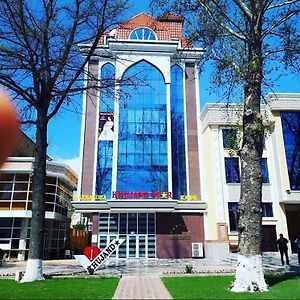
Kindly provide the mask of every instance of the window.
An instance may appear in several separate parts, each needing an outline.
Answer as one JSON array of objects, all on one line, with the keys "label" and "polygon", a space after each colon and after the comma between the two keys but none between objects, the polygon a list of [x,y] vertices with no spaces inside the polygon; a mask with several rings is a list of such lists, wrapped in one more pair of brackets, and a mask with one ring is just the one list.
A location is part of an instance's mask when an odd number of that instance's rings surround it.
[{"label": "window", "polygon": [[[167,125],[166,116],[166,87],[164,79],[160,71],[152,65],[145,61],[141,61],[126,70],[122,79],[125,83],[121,88],[121,92],[119,120],[118,166],[117,169],[117,191],[138,192],[167,191],[168,187],[167,131],[166,130]],[[129,83],[136,82],[135,86]],[[130,85],[125,85],[127,81]]]},{"label": "window", "polygon": [[262,203],[262,216],[265,217],[272,217],[274,216],[273,213],[272,203]]},{"label": "window", "polygon": [[130,35],[130,39],[137,40],[156,40],[156,36],[154,32],[151,30],[147,28],[136,28]]},{"label": "window", "polygon": [[101,71],[101,83],[102,87],[100,93],[100,101],[99,108],[100,112],[99,117],[98,140],[97,171],[96,169],[96,189],[95,194],[100,195],[105,195],[108,200],[111,196],[112,165],[113,144],[114,136],[114,106],[115,84],[115,66],[109,63],[107,63],[102,66]]},{"label": "window", "polygon": [[285,149],[286,158],[288,170],[289,179],[290,183],[290,190],[300,190],[300,112],[281,112],[281,116],[283,136]]},{"label": "window", "polygon": [[235,149],[237,145],[237,130],[232,128],[225,128],[227,129],[222,129],[223,143],[224,150],[225,149]]},{"label": "window", "polygon": [[102,88],[100,90],[100,112],[103,112],[110,113],[114,111],[114,105],[115,83],[115,66],[109,63],[107,63],[102,66],[101,71],[101,84]]},{"label": "window", "polygon": [[171,69],[171,128],[172,150],[172,171],[173,193],[173,199],[179,199],[181,195],[187,195],[186,170],[185,147],[184,113],[184,108],[183,85],[183,71],[181,67],[177,65],[173,65]]},{"label": "window", "polygon": [[269,177],[268,173],[267,160],[266,158],[262,158],[261,162],[262,168],[262,182],[265,183],[269,183]]},{"label": "window", "polygon": [[227,158],[226,156],[225,161],[225,167],[226,183],[239,183],[240,181],[239,163],[239,159],[237,158]]},{"label": "window", "polygon": [[[238,204],[239,206],[238,202],[228,202],[229,223],[229,225],[230,231],[237,231],[238,229],[239,213]],[[274,216],[273,213],[272,203],[263,203],[261,204],[262,212],[262,217],[272,217]]]},{"label": "window", "polygon": [[111,196],[111,187],[112,171],[112,167],[113,145],[113,141],[99,141],[98,144],[97,171],[96,169],[96,194],[99,195],[105,195],[108,200]]},{"label": "window", "polygon": [[239,212],[238,211],[238,203],[236,202],[230,202],[228,203],[229,221],[229,225],[230,231],[237,231],[238,229]]}]

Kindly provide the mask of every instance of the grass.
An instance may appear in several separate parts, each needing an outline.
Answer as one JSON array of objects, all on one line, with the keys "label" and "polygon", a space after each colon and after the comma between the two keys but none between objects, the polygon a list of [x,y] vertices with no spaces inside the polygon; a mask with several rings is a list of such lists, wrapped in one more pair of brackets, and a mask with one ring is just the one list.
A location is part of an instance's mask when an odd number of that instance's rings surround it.
[{"label": "grass", "polygon": [[46,279],[48,280],[29,283],[18,283],[12,280],[4,279],[0,279],[0,299],[111,299],[117,287],[119,280],[118,278],[73,278],[71,279]]},{"label": "grass", "polygon": [[232,276],[217,276],[195,277],[166,277],[161,279],[174,299],[300,299],[300,276],[290,277],[279,275],[270,275],[265,278],[270,288],[268,292],[252,293],[233,293],[228,290],[229,284],[233,281],[234,277]]}]

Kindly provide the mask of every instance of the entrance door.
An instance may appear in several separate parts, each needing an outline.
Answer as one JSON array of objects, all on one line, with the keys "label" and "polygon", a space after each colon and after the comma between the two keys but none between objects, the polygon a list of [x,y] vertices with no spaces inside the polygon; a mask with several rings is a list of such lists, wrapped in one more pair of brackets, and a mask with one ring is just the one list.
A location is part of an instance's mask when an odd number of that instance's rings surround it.
[{"label": "entrance door", "polygon": [[262,251],[266,252],[275,252],[277,251],[276,240],[277,240],[276,235],[276,230],[275,225],[263,225],[262,228],[263,232],[262,241]]},{"label": "entrance door", "polygon": [[139,248],[138,246],[139,256],[140,258],[144,258],[147,257],[146,248],[146,235],[140,235],[138,236],[138,240]]},{"label": "entrance door", "polygon": [[127,238],[127,257],[130,258],[146,258],[148,257],[147,244],[147,235],[128,235]]},{"label": "entrance door", "polygon": [[137,252],[138,244],[137,239],[137,235],[128,235],[127,238],[127,253],[128,253],[127,257],[130,258],[134,258],[138,257],[137,254],[138,250]]},{"label": "entrance door", "polygon": [[293,253],[297,253],[297,248],[295,243],[294,242],[296,238],[300,235],[300,217],[299,219],[300,213],[300,205],[285,205],[288,231],[289,238],[291,242],[291,246],[292,250]]},{"label": "entrance door", "polygon": [[122,213],[118,214],[114,213],[99,213],[99,246],[102,251],[114,238],[119,238],[125,240],[116,252],[110,257],[123,258],[123,259],[130,258],[155,258],[156,256],[155,218],[155,213]]}]

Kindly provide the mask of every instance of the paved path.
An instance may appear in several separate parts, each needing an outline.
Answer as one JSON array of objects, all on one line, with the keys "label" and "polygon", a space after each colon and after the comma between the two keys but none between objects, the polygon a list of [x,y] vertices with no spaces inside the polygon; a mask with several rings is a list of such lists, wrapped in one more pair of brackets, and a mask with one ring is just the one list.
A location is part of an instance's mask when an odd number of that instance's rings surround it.
[{"label": "paved path", "polygon": [[134,276],[125,275],[121,279],[114,295],[113,299],[173,299],[163,284],[159,276],[157,275],[144,275]]},{"label": "paved path", "polygon": [[[209,258],[199,259],[134,259],[122,260],[110,259],[98,270],[94,273],[100,275],[141,275],[158,275],[179,274],[184,273],[186,265],[191,265],[196,273],[234,273],[236,265],[237,256],[235,254],[231,254],[224,258],[217,260]],[[65,260],[47,260],[43,262],[43,270],[46,275],[61,275],[85,275],[87,274],[77,261],[74,259],[69,259]],[[280,255],[277,253],[264,253],[263,258],[264,266],[265,270],[270,270],[282,272],[291,271],[300,272],[300,268],[296,254],[290,256],[291,267],[281,266]],[[25,272],[26,262],[20,262],[6,261],[0,269],[0,277],[7,275],[14,276],[17,271]]]}]

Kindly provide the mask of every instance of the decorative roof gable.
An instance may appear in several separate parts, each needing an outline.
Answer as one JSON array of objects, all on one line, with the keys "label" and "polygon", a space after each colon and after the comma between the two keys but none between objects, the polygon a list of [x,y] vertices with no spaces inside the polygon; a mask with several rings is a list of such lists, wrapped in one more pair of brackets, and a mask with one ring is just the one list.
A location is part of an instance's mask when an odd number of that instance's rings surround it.
[{"label": "decorative roof gable", "polygon": [[181,40],[181,48],[193,48],[193,46],[187,42],[182,32],[184,19],[180,16],[174,15],[170,13],[165,14],[156,19],[145,13],[140,14],[135,16],[124,23],[119,25],[110,31],[106,33],[100,41],[100,44],[104,44],[104,36],[109,36],[113,37],[118,40],[120,39],[123,40],[128,39],[132,31],[137,28],[143,27],[148,28],[152,30],[156,33],[157,39],[162,41]]}]

